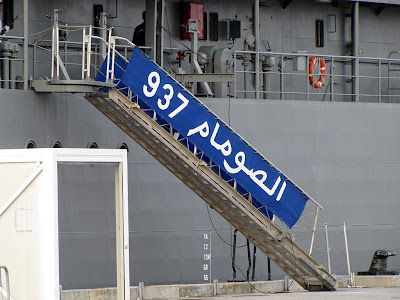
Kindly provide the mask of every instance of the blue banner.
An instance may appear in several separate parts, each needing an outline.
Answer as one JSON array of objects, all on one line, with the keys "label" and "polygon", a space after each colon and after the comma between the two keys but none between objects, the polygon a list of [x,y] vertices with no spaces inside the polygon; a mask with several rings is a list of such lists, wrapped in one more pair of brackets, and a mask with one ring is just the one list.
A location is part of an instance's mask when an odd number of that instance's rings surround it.
[{"label": "blue banner", "polygon": [[277,216],[291,228],[301,215],[308,199],[306,195],[278,170],[274,167],[253,148],[227,125],[155,63],[148,58],[139,48],[135,46],[130,61],[120,79],[122,85],[129,87],[145,105],[155,110],[159,118],[168,123],[182,136],[187,138],[192,145],[196,146],[199,151],[203,151],[207,159],[220,166],[225,179],[236,179],[238,190],[244,193],[250,193],[252,197],[252,204],[269,217],[270,211]]}]

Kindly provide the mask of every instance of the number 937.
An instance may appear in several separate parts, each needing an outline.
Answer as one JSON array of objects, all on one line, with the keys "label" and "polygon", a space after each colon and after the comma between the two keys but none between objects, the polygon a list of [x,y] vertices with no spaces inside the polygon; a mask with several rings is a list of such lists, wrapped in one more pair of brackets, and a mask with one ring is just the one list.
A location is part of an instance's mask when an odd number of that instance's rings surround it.
[{"label": "number 937", "polygon": [[[148,79],[148,84],[143,84],[143,92],[146,97],[151,98],[155,96],[160,85],[160,74],[154,71],[149,74]],[[158,107],[162,110],[166,110],[169,108],[172,99],[174,95],[174,90],[171,84],[164,84],[162,87],[164,91],[163,99],[158,98],[157,103]],[[189,101],[186,97],[179,92],[176,96],[183,102],[174,110],[168,114],[169,118],[173,118],[179,113],[188,105]]]}]

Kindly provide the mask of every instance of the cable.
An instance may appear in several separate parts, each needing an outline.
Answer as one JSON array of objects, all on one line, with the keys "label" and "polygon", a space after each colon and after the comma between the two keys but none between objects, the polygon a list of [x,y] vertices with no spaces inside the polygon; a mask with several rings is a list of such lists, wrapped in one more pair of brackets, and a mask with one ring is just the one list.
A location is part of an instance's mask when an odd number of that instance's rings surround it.
[{"label": "cable", "polygon": [[[220,236],[213,223],[210,215],[208,206],[206,203],[207,210],[212,226],[220,239],[226,244],[231,247],[233,247],[232,245],[227,242]],[[252,284],[247,280],[244,282],[247,282],[252,288],[260,293],[265,294],[271,294],[259,290]],[[246,277],[243,271],[233,262],[233,265],[241,272],[244,277]],[[237,248],[239,248],[247,246],[247,244],[241,246],[237,246]]]},{"label": "cable", "polygon": [[[232,245],[227,242],[221,237],[213,223],[213,222],[210,215],[209,209],[207,204],[206,204],[208,215],[212,226],[214,230],[217,234],[220,239],[226,244],[231,247],[233,247],[233,245]],[[236,248],[241,248],[247,246],[247,244],[245,244],[241,246],[236,246]]]},{"label": "cable", "polygon": [[[214,230],[217,234],[220,239],[226,244],[231,247],[234,247],[223,239],[218,232],[215,227],[211,218],[209,210],[208,205],[206,204],[208,215],[211,223]],[[259,290],[252,284],[251,284],[249,280],[245,280],[252,288],[260,293],[265,294],[271,294]],[[242,273],[243,277],[247,278],[246,277],[243,271],[237,266],[235,262],[232,262],[235,267]],[[241,248],[247,246],[247,244],[245,244],[241,246],[237,246],[237,248]],[[290,288],[293,283],[293,280],[288,287],[288,289]],[[294,256],[294,251],[293,244],[291,245],[292,247],[293,254]],[[294,266],[296,268],[297,268],[296,264],[297,266],[296,260]]]},{"label": "cable", "polygon": [[[243,282],[247,282],[252,288],[260,293],[268,295],[272,293],[267,292],[259,291],[261,290],[257,289],[252,283],[251,284],[249,280],[246,280]],[[234,263],[233,263],[236,268],[241,272],[244,277],[246,277],[243,271]]]},{"label": "cable", "polygon": [[[331,77],[329,77],[328,80],[329,80],[327,84],[326,83],[326,88],[321,101],[325,101],[325,100],[329,86],[331,86],[332,82],[331,84]],[[332,101],[331,99],[330,101]]]},{"label": "cable", "polygon": [[[165,9],[164,7],[165,11],[166,19],[168,30],[170,29],[169,24],[167,10],[166,3],[165,5]],[[171,57],[172,55],[172,47],[171,36],[169,35],[168,34],[169,38],[171,53]]]},{"label": "cable", "polygon": [[50,49],[48,49],[38,45],[36,45],[33,43],[29,43],[29,45],[34,46],[39,49],[44,50],[42,51],[52,52],[52,50]]}]

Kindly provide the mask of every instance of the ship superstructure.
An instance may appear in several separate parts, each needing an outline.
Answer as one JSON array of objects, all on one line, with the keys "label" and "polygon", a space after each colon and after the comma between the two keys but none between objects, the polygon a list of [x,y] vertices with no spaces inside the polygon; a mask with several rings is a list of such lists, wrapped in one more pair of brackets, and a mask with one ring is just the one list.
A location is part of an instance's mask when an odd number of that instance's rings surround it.
[{"label": "ship superstructure", "polygon": [[[94,37],[107,41],[110,26],[113,36],[123,37],[115,42],[116,50],[129,60],[133,49],[129,41],[145,10],[145,45],[141,47],[143,51],[253,145],[325,208],[325,213],[319,216],[319,224],[327,223],[331,248],[332,273],[348,273],[342,224],[347,224],[352,270],[364,269],[376,248],[398,250],[397,189],[398,109],[399,31],[397,1],[261,1],[249,2],[231,1],[228,8],[223,0],[183,4],[176,1],[144,1],[136,3],[117,1],[45,3],[32,1],[9,1],[8,20],[13,20],[13,28],[2,37],[2,88],[0,92],[1,148],[43,147],[73,147],[128,148],[130,192],[131,284],[143,281],[149,284],[187,282],[209,282],[213,279],[226,280],[232,277],[231,247],[223,243],[233,244],[234,229],[183,184],[84,99],[85,93],[97,93],[102,86],[92,82],[109,50]],[[89,174],[101,179],[110,170],[88,165],[83,176],[73,167],[62,167],[60,178],[60,282],[64,289],[115,286],[115,225],[114,209],[107,201],[112,183],[92,184]],[[296,224],[290,232],[316,260],[325,264],[326,256],[324,226],[314,226],[315,210],[313,216],[303,224]],[[259,254],[256,261],[255,278],[267,278],[267,258]],[[237,248],[234,268],[247,269],[247,247]],[[272,275],[278,277],[284,274],[273,264]],[[313,247],[309,249],[313,231],[317,233]],[[393,261],[393,269],[400,265]],[[94,39],[84,40],[89,34]]]}]

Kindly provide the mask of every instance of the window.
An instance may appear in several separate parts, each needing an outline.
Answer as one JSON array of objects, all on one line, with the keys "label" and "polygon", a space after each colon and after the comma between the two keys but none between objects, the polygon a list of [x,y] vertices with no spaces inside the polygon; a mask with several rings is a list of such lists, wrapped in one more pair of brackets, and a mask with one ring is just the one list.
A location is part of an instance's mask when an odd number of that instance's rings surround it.
[{"label": "window", "polygon": [[315,23],[315,41],[316,47],[324,47],[324,21],[321,19],[317,19]]}]

